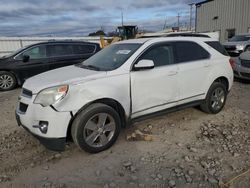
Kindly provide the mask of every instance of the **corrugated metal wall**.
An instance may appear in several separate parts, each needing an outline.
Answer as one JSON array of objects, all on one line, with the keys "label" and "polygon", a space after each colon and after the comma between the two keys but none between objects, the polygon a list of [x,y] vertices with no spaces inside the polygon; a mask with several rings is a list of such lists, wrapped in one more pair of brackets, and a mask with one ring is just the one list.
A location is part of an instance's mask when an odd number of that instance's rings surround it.
[{"label": "corrugated metal wall", "polygon": [[99,43],[100,41],[100,37],[69,37],[71,38],[65,37],[0,37],[0,57],[6,55],[10,54],[10,53],[15,51],[25,46],[36,43],[49,41],[50,40],[79,40],[84,41],[95,42]]},{"label": "corrugated metal wall", "polygon": [[[220,41],[223,42],[227,40],[227,29],[235,29],[237,34],[242,33],[246,33],[250,31],[250,0],[213,0],[215,1],[210,1],[197,6],[196,13],[196,32],[207,32],[220,31]],[[219,17],[216,19],[214,18]]]}]

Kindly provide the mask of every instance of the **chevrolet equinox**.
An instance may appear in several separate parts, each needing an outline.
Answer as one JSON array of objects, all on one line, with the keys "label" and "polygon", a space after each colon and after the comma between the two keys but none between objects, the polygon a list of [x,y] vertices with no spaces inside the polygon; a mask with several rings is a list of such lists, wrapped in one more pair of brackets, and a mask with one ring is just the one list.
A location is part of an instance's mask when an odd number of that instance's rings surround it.
[{"label": "chevrolet equinox", "polygon": [[100,152],[112,146],[118,138],[121,128],[134,121],[145,116],[181,108],[199,105],[204,112],[215,114],[221,111],[226,101],[227,95],[233,84],[233,71],[228,57],[220,43],[209,38],[195,37],[166,37],[164,38],[149,38],[128,40],[115,43],[105,48],[82,63],[46,72],[26,80],[23,86],[16,111],[17,123],[36,137],[49,149],[60,151],[64,149],[66,141],[71,137],[79,148],[92,153]]}]

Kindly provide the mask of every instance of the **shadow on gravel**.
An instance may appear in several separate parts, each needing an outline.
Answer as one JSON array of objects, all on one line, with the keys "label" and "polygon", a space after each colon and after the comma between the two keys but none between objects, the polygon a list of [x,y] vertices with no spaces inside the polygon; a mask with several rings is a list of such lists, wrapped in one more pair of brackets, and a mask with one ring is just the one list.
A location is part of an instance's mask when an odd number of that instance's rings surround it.
[{"label": "shadow on gravel", "polygon": [[250,80],[246,80],[237,78],[234,78],[234,81],[244,84],[250,84]]}]

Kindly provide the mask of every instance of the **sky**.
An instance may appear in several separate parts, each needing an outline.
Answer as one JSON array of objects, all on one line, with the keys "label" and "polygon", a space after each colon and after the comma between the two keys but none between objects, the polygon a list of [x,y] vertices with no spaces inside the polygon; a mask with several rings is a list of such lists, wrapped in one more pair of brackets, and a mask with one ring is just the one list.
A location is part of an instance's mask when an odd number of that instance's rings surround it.
[{"label": "sky", "polygon": [[91,33],[103,28],[106,33],[115,30],[118,25],[121,25],[121,12],[123,12],[124,24],[130,24],[137,25],[141,30],[154,31],[160,31],[164,26],[166,21],[167,26],[177,26],[177,14],[180,13],[180,23],[184,25],[189,23],[189,14],[190,8],[187,4],[200,2],[202,0],[0,0],[0,36],[86,36]]}]

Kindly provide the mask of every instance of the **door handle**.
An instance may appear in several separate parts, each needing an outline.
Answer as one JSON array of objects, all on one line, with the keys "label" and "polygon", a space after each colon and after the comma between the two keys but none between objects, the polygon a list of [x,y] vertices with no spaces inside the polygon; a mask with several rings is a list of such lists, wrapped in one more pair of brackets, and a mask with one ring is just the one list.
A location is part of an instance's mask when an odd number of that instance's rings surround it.
[{"label": "door handle", "polygon": [[204,66],[205,67],[210,67],[211,65],[211,63],[210,62],[206,62]]},{"label": "door handle", "polygon": [[177,71],[169,71],[168,76],[176,75],[177,73]]}]

